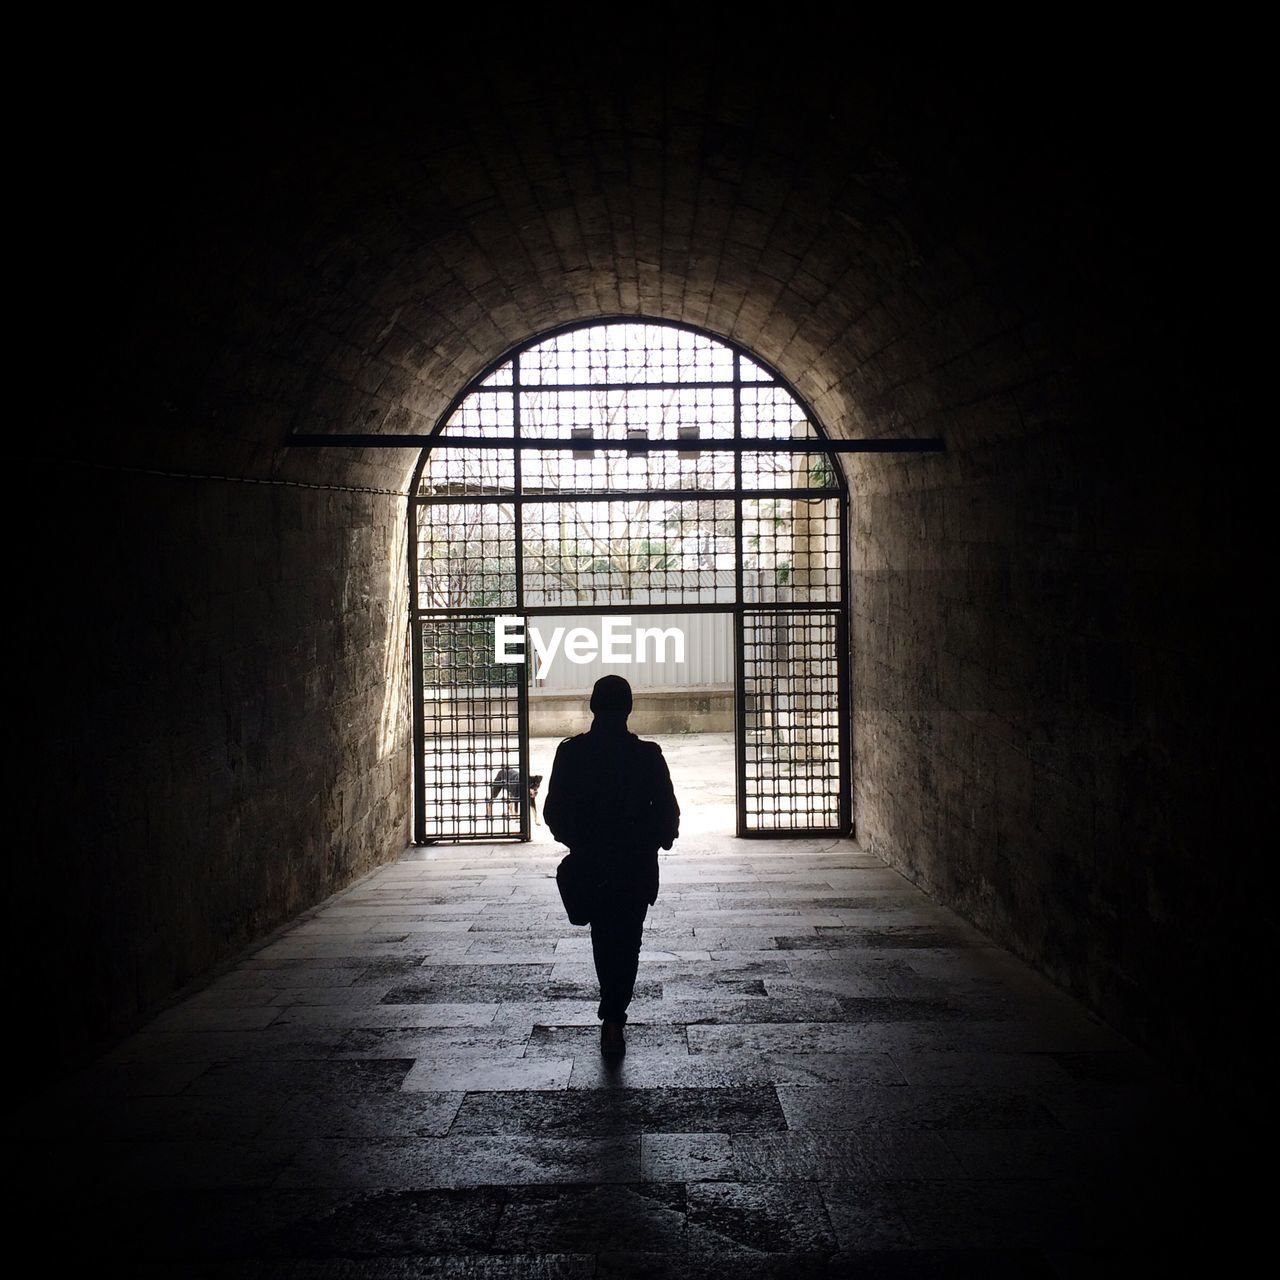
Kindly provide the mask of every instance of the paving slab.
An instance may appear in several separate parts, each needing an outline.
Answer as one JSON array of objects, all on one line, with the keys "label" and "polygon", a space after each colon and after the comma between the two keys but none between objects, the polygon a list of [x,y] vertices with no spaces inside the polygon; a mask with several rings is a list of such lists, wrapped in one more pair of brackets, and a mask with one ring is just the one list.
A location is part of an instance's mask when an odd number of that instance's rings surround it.
[{"label": "paving slab", "polygon": [[818,1187],[812,1184],[765,1185],[696,1182],[688,1187],[688,1250],[694,1254],[732,1255],[736,1253],[784,1252],[817,1253],[832,1251],[837,1241]]},{"label": "paving slab", "polygon": [[[525,1057],[583,1057],[598,1056],[599,1042],[599,1023],[593,1018],[585,1025],[552,1026],[533,1024],[525,1048]],[[687,1055],[687,1028],[682,1025],[628,1023],[627,1032],[627,1057],[634,1061],[640,1054],[678,1060]]]},{"label": "paving slab", "polygon": [[788,1126],[774,1087],[762,1086],[699,1088],[632,1088],[623,1086],[594,1090],[570,1090],[562,1093],[544,1092],[467,1093],[451,1125],[451,1133],[483,1133],[720,1135],[730,1133],[783,1132]]},{"label": "paving slab", "polygon": [[525,1252],[587,1252],[594,1254],[607,1250],[684,1253],[686,1249],[686,1196],[683,1184],[636,1184],[620,1186],[528,1187],[514,1189],[506,1201],[502,1216],[494,1234],[494,1248]]},{"label": "paving slab", "polygon": [[1060,1129],[1062,1124],[1046,1102],[1032,1094],[989,1088],[930,1088],[834,1084],[822,1089],[778,1084],[776,1092],[789,1129],[828,1132],[835,1130],[918,1129],[953,1130],[970,1133],[994,1129]]},{"label": "paving slab", "polygon": [[400,1137],[308,1140],[297,1145],[287,1165],[277,1173],[276,1187],[447,1188],[575,1183],[612,1184],[638,1181],[640,1170],[639,1137],[574,1138],[516,1135],[491,1136],[464,1135],[449,1137],[411,1139]]},{"label": "paving slab", "polygon": [[402,1088],[411,1091],[491,1091],[563,1089],[567,1087],[574,1064],[573,1059],[528,1058],[518,1055],[499,1056],[491,1052],[480,1051],[470,1055],[437,1059],[421,1058],[406,1076]]}]

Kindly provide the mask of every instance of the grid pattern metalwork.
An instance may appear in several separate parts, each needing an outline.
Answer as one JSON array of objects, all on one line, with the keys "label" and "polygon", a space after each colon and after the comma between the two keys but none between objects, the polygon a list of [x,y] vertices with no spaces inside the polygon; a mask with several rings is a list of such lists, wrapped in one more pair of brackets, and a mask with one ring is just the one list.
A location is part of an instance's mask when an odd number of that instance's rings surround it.
[{"label": "grid pattern metalwork", "polygon": [[524,350],[520,356],[520,380],[526,384],[596,384],[733,381],[735,373],[733,348],[706,335],[672,326],[627,322],[591,325],[562,332]]},{"label": "grid pattern metalwork", "polygon": [[523,455],[524,493],[681,491],[732,490],[735,485],[734,456],[729,453],[707,453],[588,451],[587,441],[734,439],[737,387],[727,384],[621,388],[605,386],[522,392],[520,396],[521,435],[527,438],[585,438],[582,451],[527,450]]},{"label": "grid pattern metalwork", "polygon": [[745,500],[742,515],[744,592],[747,602],[808,602],[837,603],[841,599],[843,579],[842,526],[840,506],[838,499],[776,499]]},{"label": "grid pattern metalwork", "polygon": [[433,450],[432,465],[424,474],[418,490],[422,495],[439,498],[501,498],[515,496],[515,457],[509,452],[441,446]]},{"label": "grid pattern metalwork", "polygon": [[747,833],[786,833],[840,830],[842,825],[844,761],[842,746],[841,627],[838,612],[745,610],[743,614],[740,665],[741,721],[743,728],[740,813]]},{"label": "grid pattern metalwork", "polygon": [[482,502],[452,501],[434,504],[428,518],[415,521],[418,608],[440,610],[508,608],[516,604],[516,542],[508,505]]},{"label": "grid pattern metalwork", "polygon": [[733,603],[735,518],[733,501],[644,500],[580,501],[529,504],[523,508],[522,531],[525,606],[610,606]]},{"label": "grid pattern metalwork", "polygon": [[417,622],[421,678],[422,748],[418,773],[421,838],[436,840],[498,839],[527,838],[529,827],[527,788],[519,784],[528,775],[521,729],[522,668],[495,662],[492,616],[460,614]]},{"label": "grid pattern metalwork", "polygon": [[[460,745],[496,688],[517,689],[516,718],[524,715],[527,666],[505,666],[506,684],[468,681],[458,634],[437,627],[465,616],[469,628],[482,619],[490,660],[495,615],[728,609],[739,618],[739,675],[757,681],[767,666],[766,619],[775,610],[803,647],[835,642],[829,627],[846,611],[847,492],[837,463],[812,415],[776,375],[738,349],[709,336],[669,325],[626,321],[600,323],[557,334],[521,350],[472,385],[442,420],[440,431],[475,441],[424,449],[411,501],[413,618],[423,637],[416,660],[420,696],[415,741],[427,808],[453,816],[432,828],[419,805],[417,838],[480,838],[496,831],[466,810],[465,797],[484,792],[476,778],[498,758],[483,735],[474,754]],[[771,774],[761,768],[763,747],[746,744],[739,714],[739,827],[748,831],[833,830],[826,789],[810,808],[801,803],[802,772]],[[838,718],[840,680],[813,685],[813,698],[835,697],[826,714]],[[797,768],[803,741],[786,739],[788,769]],[[454,781],[428,780],[428,764],[458,774]],[[444,651],[429,647],[427,636],[451,637]],[[831,650],[827,657],[843,671],[844,655]],[[782,779],[796,781],[792,791],[775,791]],[[775,439],[787,448],[760,448]],[[827,762],[841,770],[838,751]]]}]

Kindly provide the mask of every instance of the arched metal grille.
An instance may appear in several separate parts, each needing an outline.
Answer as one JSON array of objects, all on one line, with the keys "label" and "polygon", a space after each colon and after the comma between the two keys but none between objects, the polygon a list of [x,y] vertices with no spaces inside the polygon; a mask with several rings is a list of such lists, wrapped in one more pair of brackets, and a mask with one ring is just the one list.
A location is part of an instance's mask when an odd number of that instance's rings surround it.
[{"label": "arched metal grille", "polygon": [[423,451],[410,503],[416,709],[416,839],[527,839],[527,665],[495,660],[495,620],[561,615],[726,612],[734,615],[738,834],[806,834],[848,831],[847,494],[841,470],[817,423],[788,386],[744,351],[697,331],[653,322],[619,321],[572,328],[514,353],[466,391],[440,425],[441,444]]}]

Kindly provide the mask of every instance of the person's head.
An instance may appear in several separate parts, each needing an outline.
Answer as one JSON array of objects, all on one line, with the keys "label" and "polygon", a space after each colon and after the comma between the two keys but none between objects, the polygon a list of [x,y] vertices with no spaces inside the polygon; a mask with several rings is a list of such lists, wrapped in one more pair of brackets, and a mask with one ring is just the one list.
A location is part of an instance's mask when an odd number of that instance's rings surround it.
[{"label": "person's head", "polygon": [[613,721],[625,721],[633,706],[631,687],[625,679],[616,675],[607,675],[600,678],[594,685],[589,704],[591,710],[598,720]]}]

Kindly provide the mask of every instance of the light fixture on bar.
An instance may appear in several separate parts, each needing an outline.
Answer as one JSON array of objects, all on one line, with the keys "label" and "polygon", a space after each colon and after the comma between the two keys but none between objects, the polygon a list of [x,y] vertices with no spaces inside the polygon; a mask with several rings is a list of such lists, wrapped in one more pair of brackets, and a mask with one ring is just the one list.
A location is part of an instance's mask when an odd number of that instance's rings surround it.
[{"label": "light fixture on bar", "polygon": [[[571,428],[571,438],[576,441],[589,441],[593,439],[593,432],[591,426],[576,426]],[[572,457],[576,460],[590,460],[594,454],[593,449],[579,449],[575,448],[572,452]]]},{"label": "light fixture on bar", "polygon": [[[683,441],[700,439],[700,427],[697,422],[679,424],[677,430],[677,438]],[[688,451],[681,451],[681,458],[695,459],[701,456],[701,450],[692,450]]]},{"label": "light fixture on bar", "polygon": [[[647,428],[643,426],[628,426],[626,432],[626,438],[630,441],[647,441],[649,437]],[[643,452],[643,450],[635,449],[628,449],[627,456],[636,456]]]}]

